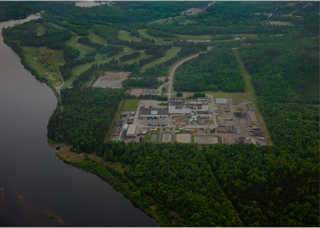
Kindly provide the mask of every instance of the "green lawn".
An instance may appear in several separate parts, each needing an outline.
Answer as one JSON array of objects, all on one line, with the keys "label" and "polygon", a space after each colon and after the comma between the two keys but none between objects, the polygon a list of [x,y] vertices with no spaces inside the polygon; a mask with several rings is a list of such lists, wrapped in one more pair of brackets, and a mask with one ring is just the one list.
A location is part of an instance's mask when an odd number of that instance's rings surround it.
[{"label": "green lawn", "polygon": [[251,77],[247,71],[238,49],[232,49],[235,55],[240,67],[241,72],[243,76],[245,83],[245,91],[248,95],[253,104],[255,112],[257,118],[264,136],[269,145],[273,145],[269,134],[265,125],[265,122],[262,115],[259,110],[257,106],[257,98],[254,87],[253,86],[251,82]]},{"label": "green lawn", "polygon": [[92,48],[83,44],[79,43],[78,44],[78,39],[82,36],[75,36],[73,37],[64,43],[68,46],[70,46],[74,48],[79,50],[80,52],[80,57],[84,57],[86,53],[88,53],[92,51],[95,51],[95,48]]},{"label": "green lawn", "polygon": [[245,91],[246,93],[250,93],[254,98],[252,99],[256,100],[256,97],[254,88],[251,82],[251,77],[247,71],[244,64],[238,51],[238,49],[232,49],[234,53],[239,64],[240,69],[243,76],[243,78],[245,82]]},{"label": "green lawn", "polygon": [[210,91],[205,91],[206,94],[208,94],[212,95],[214,99],[219,98],[233,99],[240,100],[252,101],[251,96],[249,94],[237,92],[224,92],[220,91],[216,92]]},{"label": "green lawn", "polygon": [[162,87],[165,88],[165,92],[161,91],[161,97],[163,95],[167,95],[169,86],[169,84],[166,85]]},{"label": "green lawn", "polygon": [[[22,47],[23,49],[24,56],[26,57],[26,61],[28,65],[32,68],[38,73],[40,77],[44,77],[48,79],[49,81],[55,85],[62,85],[62,80],[55,74],[59,74],[59,65],[63,65],[65,62],[63,58],[63,53],[61,50],[43,49],[35,47]],[[50,65],[46,64],[46,62],[50,64],[52,65]]]},{"label": "green lawn", "polygon": [[175,56],[177,56],[178,52],[180,51],[181,47],[174,47],[170,49],[165,52],[165,57],[158,59],[144,66],[140,71],[142,73],[144,73],[146,70],[147,69],[156,65],[157,64],[163,63],[164,62],[170,59]]},{"label": "green lawn", "polygon": [[[160,143],[158,142],[159,138],[159,134],[158,131],[147,131],[146,136],[145,134],[144,142],[156,143]],[[157,140],[155,141],[151,141],[151,136],[152,134],[156,134],[157,136]]]},{"label": "green lawn", "polygon": [[37,28],[36,33],[38,34],[42,34],[42,36],[45,32],[45,29],[43,25],[41,24],[37,24]]},{"label": "green lawn", "polygon": [[163,41],[163,38],[156,37],[152,36],[149,34],[148,35],[147,29],[139,29],[138,31],[141,35],[143,38],[147,38],[154,39],[157,45],[158,44],[171,44],[174,42],[170,41]]},{"label": "green lawn", "polygon": [[130,32],[129,32],[125,30],[119,30],[118,33],[117,38],[121,39],[122,40],[126,40],[130,42],[133,41],[137,42],[141,42],[142,40],[143,39],[133,36],[130,35]]},{"label": "green lawn", "polygon": [[[138,58],[127,60],[129,61],[126,61],[121,63],[132,64],[134,62],[140,63],[138,62],[142,59],[143,59],[151,57],[153,55],[146,55],[144,50],[140,50],[141,54],[140,55]],[[140,51],[138,50],[133,51],[135,52]],[[127,52],[128,54],[130,53],[128,52]]]},{"label": "green lawn", "polygon": [[120,111],[122,112],[125,111],[136,111],[138,107],[138,105],[139,99],[126,99],[124,102],[123,106],[122,106]]},{"label": "green lawn", "polygon": [[99,55],[95,56],[95,60],[94,62],[86,63],[81,65],[75,66],[77,67],[72,68],[71,72],[71,76],[70,78],[66,80],[66,85],[68,85],[73,82],[76,78],[77,74],[79,76],[81,73],[89,69],[92,65],[97,63],[98,65],[102,63],[106,63],[110,61],[110,60],[114,58],[117,59],[122,56],[125,55],[132,53],[136,51],[126,51],[128,52],[123,52],[117,55],[103,59],[103,55]]},{"label": "green lawn", "polygon": [[58,29],[63,29],[69,31],[72,35],[76,35],[76,33],[66,28],[53,23],[50,23],[51,25]]},{"label": "green lawn", "polygon": [[[189,40],[210,40],[214,38],[214,36],[212,35],[203,35],[199,36],[193,35],[182,35],[174,34],[180,38],[178,39]],[[215,36],[218,37],[219,37],[219,35]]]},{"label": "green lawn", "polygon": [[106,40],[98,35],[94,34],[92,30],[89,30],[89,34],[88,38],[94,43],[105,44],[107,44]]},{"label": "green lawn", "polygon": [[231,34],[232,37],[239,37],[252,38],[253,37],[254,38],[258,38],[258,34]]}]

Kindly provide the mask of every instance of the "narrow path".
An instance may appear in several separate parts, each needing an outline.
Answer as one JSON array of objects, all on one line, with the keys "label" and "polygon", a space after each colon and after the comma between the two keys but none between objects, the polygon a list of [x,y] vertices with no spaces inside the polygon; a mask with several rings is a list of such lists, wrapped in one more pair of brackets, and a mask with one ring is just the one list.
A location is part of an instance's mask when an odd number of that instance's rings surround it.
[{"label": "narrow path", "polygon": [[107,142],[108,138],[111,137],[112,129],[113,131],[114,126],[116,123],[118,119],[120,114],[120,110],[124,101],[125,100],[121,100],[121,102],[119,104],[118,109],[112,122],[110,126],[109,132],[107,134],[105,138],[104,142]]},{"label": "narrow path", "polygon": [[264,119],[261,114],[257,106],[257,98],[254,87],[253,86],[251,82],[251,77],[247,71],[243,61],[238,50],[238,48],[232,48],[233,51],[239,64],[239,66],[245,82],[245,92],[248,93],[254,107],[255,113],[257,118],[260,125],[261,130],[268,144],[269,145],[273,145],[273,144],[267,130]]}]

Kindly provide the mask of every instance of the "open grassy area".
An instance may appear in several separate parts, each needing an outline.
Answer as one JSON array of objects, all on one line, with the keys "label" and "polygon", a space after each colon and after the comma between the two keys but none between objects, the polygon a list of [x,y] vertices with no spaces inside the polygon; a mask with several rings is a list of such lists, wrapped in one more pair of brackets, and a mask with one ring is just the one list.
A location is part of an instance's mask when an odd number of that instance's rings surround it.
[{"label": "open grassy area", "polygon": [[58,25],[54,23],[48,23],[50,24],[55,27],[55,28],[60,29],[68,30],[72,35],[76,35],[76,33],[64,27]]},{"label": "open grassy area", "polygon": [[156,44],[171,44],[174,42],[170,41],[164,41],[163,38],[156,37],[152,36],[149,34],[148,35],[147,29],[139,29],[138,31],[141,35],[143,38],[147,38],[154,39]]},{"label": "open grassy area", "polygon": [[[212,35],[198,35],[200,36],[194,35],[184,35],[174,34],[178,37],[180,38],[178,39],[187,40],[210,40],[214,38],[214,36]],[[218,37],[219,37],[219,35],[215,36]]]},{"label": "open grassy area", "polygon": [[[146,55],[144,50],[136,50],[132,52],[141,52],[140,56],[137,58],[131,59],[127,61],[121,63],[131,64],[135,62],[139,63],[140,60],[143,59],[151,57],[153,55]],[[131,51],[127,52],[126,51],[126,55],[131,53],[129,52]]]},{"label": "open grassy area", "polygon": [[[157,131],[147,131],[146,136],[145,134],[144,142],[156,143],[160,143],[158,142],[159,138],[159,132]],[[151,141],[151,136],[152,134],[156,134],[157,136],[157,140],[155,141]]]},{"label": "open grassy area", "polygon": [[165,57],[158,59],[150,63],[145,65],[140,71],[142,73],[144,73],[146,70],[147,69],[156,65],[157,64],[163,63],[164,62],[170,59],[175,56],[177,56],[177,53],[180,51],[181,47],[174,47],[170,49],[165,52]]},{"label": "open grassy area", "polygon": [[38,34],[42,34],[42,36],[45,32],[45,29],[43,25],[41,24],[37,24],[36,34],[37,33]]},{"label": "open grassy area", "polygon": [[78,44],[78,39],[82,36],[75,36],[73,37],[64,43],[68,46],[70,46],[74,48],[79,50],[80,52],[80,57],[84,57],[86,53],[88,53],[92,51],[95,51],[95,48],[92,48],[83,44],[79,43]]},{"label": "open grassy area", "polygon": [[136,111],[138,107],[138,105],[139,99],[126,99],[124,102],[124,103],[120,110],[121,112],[126,111]]},{"label": "open grassy area", "polygon": [[123,52],[117,55],[103,59],[103,55],[99,55],[99,54],[95,56],[95,60],[94,62],[86,63],[81,65],[75,66],[77,67],[72,68],[71,73],[71,77],[66,80],[66,85],[67,85],[73,82],[77,77],[78,74],[78,77],[81,73],[89,69],[93,64],[97,64],[106,63],[110,61],[111,59],[116,58],[114,59],[119,59],[119,57],[133,53],[134,51],[126,51],[128,52]]},{"label": "open grassy area", "polygon": [[265,122],[257,106],[257,97],[253,86],[251,82],[251,77],[247,71],[245,66],[243,62],[239,52],[238,49],[233,49],[233,51],[239,64],[241,72],[244,78],[245,84],[245,91],[250,97],[253,104],[256,116],[260,125],[261,131],[262,131],[265,138],[269,145],[273,145],[273,144],[269,135],[266,127]]},{"label": "open grassy area", "polygon": [[258,34],[231,34],[232,37],[238,37],[253,38],[258,38]]},{"label": "open grassy area", "polygon": [[85,156],[74,152],[71,152],[69,147],[66,147],[56,152],[56,155],[60,158],[62,158],[68,162],[79,162],[84,160],[85,158]]},{"label": "open grassy area", "polygon": [[62,80],[58,77],[59,71],[59,65],[63,65],[65,62],[63,58],[63,52],[60,50],[44,49],[36,47],[23,47],[23,52],[26,58],[26,60],[27,64],[31,67],[38,73],[40,77],[44,77],[48,79],[48,81],[54,84],[55,85],[60,85],[62,84]]},{"label": "open grassy area", "polygon": [[119,30],[118,33],[117,38],[121,39],[122,40],[126,40],[130,42],[133,41],[137,42],[141,42],[142,40],[143,39],[133,36],[130,35],[130,32],[129,32],[125,30]]},{"label": "open grassy area", "polygon": [[166,85],[162,87],[164,88],[161,89],[165,88],[165,89],[164,93],[162,89],[161,93],[161,97],[163,95],[167,95],[169,87],[169,84]]},{"label": "open grassy area", "polygon": [[252,101],[251,97],[250,95],[245,93],[228,92],[216,91],[218,92],[209,91],[205,91],[206,94],[209,94],[213,96],[215,98],[213,99],[220,98],[232,99],[241,100]]},{"label": "open grassy area", "polygon": [[98,35],[94,34],[92,30],[89,30],[89,34],[88,38],[94,43],[105,44],[107,44],[106,40]]}]

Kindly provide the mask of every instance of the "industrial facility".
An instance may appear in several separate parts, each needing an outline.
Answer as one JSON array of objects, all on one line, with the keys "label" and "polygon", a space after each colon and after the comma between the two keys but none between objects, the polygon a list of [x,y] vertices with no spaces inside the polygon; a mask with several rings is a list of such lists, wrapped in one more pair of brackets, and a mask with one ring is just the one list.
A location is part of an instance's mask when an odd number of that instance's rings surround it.
[{"label": "industrial facility", "polygon": [[139,116],[142,117],[168,117],[169,115],[168,108],[142,108],[139,113]]},{"label": "industrial facility", "polygon": [[209,109],[208,104],[208,100],[204,100],[192,101],[187,103],[186,100],[186,98],[170,98],[169,103],[169,113],[172,114],[189,114],[194,113],[194,115],[197,111],[208,112]]}]

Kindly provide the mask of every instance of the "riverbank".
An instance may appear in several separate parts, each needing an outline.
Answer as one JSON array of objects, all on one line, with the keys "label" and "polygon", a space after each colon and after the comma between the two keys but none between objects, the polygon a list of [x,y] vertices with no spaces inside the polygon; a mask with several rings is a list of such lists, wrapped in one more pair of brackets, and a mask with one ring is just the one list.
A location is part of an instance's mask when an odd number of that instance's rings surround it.
[{"label": "riverbank", "polygon": [[[168,211],[169,216],[164,214],[160,211],[157,210],[157,203],[149,196],[145,194],[140,193],[144,191],[138,187],[124,174],[124,170],[131,167],[123,167],[122,164],[117,164],[103,161],[102,158],[95,155],[83,153],[79,154],[71,151],[69,147],[65,147],[55,153],[57,157],[65,163],[81,169],[88,172],[92,173],[98,176],[103,180],[110,184],[114,189],[121,193],[124,197],[128,199],[132,202],[134,206],[139,208],[143,212],[150,217],[156,221],[159,226],[173,226],[170,222],[172,215],[173,214]],[[176,219],[181,219],[180,217],[176,217]]]}]

